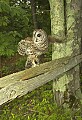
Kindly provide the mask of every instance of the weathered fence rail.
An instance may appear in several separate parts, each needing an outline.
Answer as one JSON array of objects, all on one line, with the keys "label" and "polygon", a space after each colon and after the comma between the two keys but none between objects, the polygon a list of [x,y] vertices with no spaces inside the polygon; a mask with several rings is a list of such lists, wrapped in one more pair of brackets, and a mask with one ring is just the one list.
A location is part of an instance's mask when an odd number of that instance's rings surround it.
[{"label": "weathered fence rail", "polygon": [[12,100],[16,98],[17,97],[18,97],[22,96],[31,91],[41,86],[54,79],[58,77],[64,73],[78,65],[78,64],[82,62],[82,54],[81,54],[79,55],[78,55],[72,58],[70,57],[63,58],[56,60],[55,60],[42,64],[39,66],[25,70],[20,72],[14,73],[10,75],[6,76],[2,78],[0,78],[0,105],[2,105],[2,104]]}]

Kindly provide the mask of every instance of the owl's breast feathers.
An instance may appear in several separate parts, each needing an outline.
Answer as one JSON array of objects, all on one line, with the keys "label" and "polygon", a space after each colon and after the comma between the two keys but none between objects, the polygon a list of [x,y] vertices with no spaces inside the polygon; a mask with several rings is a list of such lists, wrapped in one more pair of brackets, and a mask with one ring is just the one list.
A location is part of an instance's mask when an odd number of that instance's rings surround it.
[{"label": "owl's breast feathers", "polygon": [[46,40],[44,43],[40,43],[35,45],[35,51],[37,51],[37,54],[41,55],[41,54],[45,53],[48,49],[48,42]]}]

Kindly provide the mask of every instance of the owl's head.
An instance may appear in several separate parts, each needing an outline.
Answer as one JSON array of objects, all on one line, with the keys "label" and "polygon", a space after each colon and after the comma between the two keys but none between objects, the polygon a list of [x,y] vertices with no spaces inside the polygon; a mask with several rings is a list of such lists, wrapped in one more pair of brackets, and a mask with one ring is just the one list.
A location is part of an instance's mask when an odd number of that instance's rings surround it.
[{"label": "owl's head", "polygon": [[45,31],[41,29],[37,29],[33,31],[33,40],[34,44],[38,44],[43,43],[47,40],[47,35]]}]

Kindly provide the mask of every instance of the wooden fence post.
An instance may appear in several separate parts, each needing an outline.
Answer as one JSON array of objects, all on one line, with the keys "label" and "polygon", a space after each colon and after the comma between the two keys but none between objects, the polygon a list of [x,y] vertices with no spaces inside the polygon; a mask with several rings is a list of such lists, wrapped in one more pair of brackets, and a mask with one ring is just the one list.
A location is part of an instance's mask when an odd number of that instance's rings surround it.
[{"label": "wooden fence post", "polygon": [[[81,7],[80,9],[81,0],[57,0],[49,0],[50,4],[51,14],[51,28],[52,34],[53,34],[58,37],[58,35],[60,39],[60,36],[63,40],[65,37],[65,39],[64,43],[60,44],[54,44],[53,49],[52,59],[57,59],[68,56],[74,56],[80,53],[81,38],[79,30],[80,17]],[[54,98],[56,102],[59,106],[62,105],[65,107],[69,107],[74,108],[76,106],[78,99],[82,99],[80,97],[81,93],[80,86],[79,68],[79,64],[78,66],[71,70],[55,81],[53,83]],[[70,81],[71,79],[71,83]]]}]

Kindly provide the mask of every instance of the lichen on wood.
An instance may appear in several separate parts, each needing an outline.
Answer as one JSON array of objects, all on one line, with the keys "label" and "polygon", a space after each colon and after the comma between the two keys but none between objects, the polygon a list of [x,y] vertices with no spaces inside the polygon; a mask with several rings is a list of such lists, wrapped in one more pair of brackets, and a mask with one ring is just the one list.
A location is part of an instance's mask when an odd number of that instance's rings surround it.
[{"label": "lichen on wood", "polygon": [[[56,34],[57,36],[61,36],[62,39],[65,38],[65,42],[61,44],[54,44],[53,47],[52,59],[57,59],[68,56],[74,56],[80,53],[81,36],[79,32],[80,17],[81,7],[80,9],[81,0],[80,1],[76,0],[57,0],[50,0],[49,3],[50,1],[51,17],[51,30],[52,34]],[[55,81],[53,83],[54,98],[57,104],[60,105],[64,105],[65,100],[64,93],[66,93],[71,94],[68,96],[68,101],[70,100],[70,96],[71,95],[72,95],[77,99],[82,99],[80,98],[81,94],[80,87],[79,79],[80,81],[79,72],[79,66],[76,67],[71,71],[68,72],[61,77]],[[79,95],[76,94],[79,93]],[[71,85],[72,82],[72,87]],[[70,93],[68,92],[71,91]],[[77,96],[79,97],[76,97]]]},{"label": "lichen on wood", "polygon": [[[32,68],[22,71],[0,78],[0,105],[1,105],[6,102],[8,102],[16,98],[17,97],[23,96],[24,95],[31,91],[32,91],[41,86],[47,83],[52,80],[57,78],[69,70],[73,68],[79,64],[81,61],[82,63],[82,54],[77,56],[76,56],[72,58],[71,57],[61,58],[57,60],[55,60],[42,64],[39,66]],[[61,79],[59,84],[63,83],[62,81]],[[64,83],[66,84],[70,81],[66,81]],[[62,92],[65,88],[65,87],[62,90]],[[62,84],[62,86],[63,88],[63,84]],[[58,89],[57,87],[56,89]]]}]

